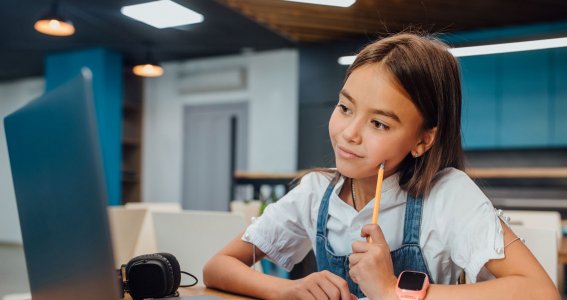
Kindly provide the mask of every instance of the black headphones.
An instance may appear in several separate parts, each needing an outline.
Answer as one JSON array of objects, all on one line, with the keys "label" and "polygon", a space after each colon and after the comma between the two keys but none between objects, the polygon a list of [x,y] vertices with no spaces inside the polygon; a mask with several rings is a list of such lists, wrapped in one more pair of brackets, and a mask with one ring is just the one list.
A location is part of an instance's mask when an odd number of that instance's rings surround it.
[{"label": "black headphones", "polygon": [[[178,296],[177,288],[182,287],[188,287],[196,285],[198,280],[194,275],[180,270],[180,266],[178,261],[173,254],[166,253],[156,253],[137,256],[130,260],[127,264],[123,264],[119,270],[117,270],[121,289],[121,296],[123,299],[125,293],[129,293],[134,300],[149,298],[176,297]],[[191,276],[196,281],[192,284],[188,285],[180,285],[181,273]]]}]

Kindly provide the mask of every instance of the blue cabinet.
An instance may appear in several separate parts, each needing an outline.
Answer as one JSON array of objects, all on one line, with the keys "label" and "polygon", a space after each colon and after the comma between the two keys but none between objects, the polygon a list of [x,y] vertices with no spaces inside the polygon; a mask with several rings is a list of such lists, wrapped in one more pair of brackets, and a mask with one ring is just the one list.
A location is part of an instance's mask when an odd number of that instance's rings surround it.
[{"label": "blue cabinet", "polygon": [[463,142],[465,149],[470,150],[477,149],[567,147],[567,48],[552,49],[460,58],[462,74],[463,98],[462,114]]},{"label": "blue cabinet", "polygon": [[463,144],[466,149],[478,149],[493,148],[497,143],[497,109],[497,91],[496,87],[497,77],[497,61],[494,55],[480,56],[464,57],[460,59],[461,66],[463,95],[462,112],[462,122]]},{"label": "blue cabinet", "polygon": [[550,81],[550,51],[532,51],[502,54],[501,58],[500,95],[501,106],[499,134],[499,145],[507,148],[542,147],[550,145],[550,97],[549,93]]},{"label": "blue cabinet", "polygon": [[552,146],[567,146],[567,48],[559,48],[553,50],[552,63],[553,74],[552,89],[553,94],[552,99],[552,105],[551,109],[553,114],[553,128],[551,138]]}]

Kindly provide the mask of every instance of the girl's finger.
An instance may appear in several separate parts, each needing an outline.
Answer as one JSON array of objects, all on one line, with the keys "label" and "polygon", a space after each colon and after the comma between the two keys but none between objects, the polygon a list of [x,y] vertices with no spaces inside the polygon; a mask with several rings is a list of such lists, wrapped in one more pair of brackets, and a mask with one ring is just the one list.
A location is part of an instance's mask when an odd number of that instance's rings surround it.
[{"label": "girl's finger", "polygon": [[349,266],[351,269],[359,262],[362,257],[362,254],[351,254],[348,259],[349,261]]},{"label": "girl's finger", "polygon": [[330,299],[340,299],[341,295],[341,292],[339,288],[329,279],[325,280],[322,280],[317,282],[322,291],[325,293],[325,297],[329,298]]},{"label": "girl's finger", "polygon": [[313,298],[317,300],[321,299],[326,300],[324,299],[329,299],[323,289],[320,287],[318,282],[308,288],[308,290]]},{"label": "girl's finger", "polygon": [[379,242],[385,242],[385,239],[382,231],[380,227],[376,224],[368,224],[364,226],[363,226],[361,230],[361,236],[365,238],[366,238],[370,237],[374,243]]},{"label": "girl's finger", "polygon": [[350,296],[351,294],[349,289],[348,284],[345,279],[333,273],[329,272],[325,275],[339,290],[340,291],[341,299],[348,299],[352,298]]},{"label": "girl's finger", "polygon": [[308,290],[301,290],[297,295],[299,299],[312,300],[317,300],[317,298],[313,296],[313,294]]},{"label": "girl's finger", "polygon": [[356,241],[352,243],[352,247],[353,253],[364,253],[368,251],[369,246],[367,242],[360,241]]}]

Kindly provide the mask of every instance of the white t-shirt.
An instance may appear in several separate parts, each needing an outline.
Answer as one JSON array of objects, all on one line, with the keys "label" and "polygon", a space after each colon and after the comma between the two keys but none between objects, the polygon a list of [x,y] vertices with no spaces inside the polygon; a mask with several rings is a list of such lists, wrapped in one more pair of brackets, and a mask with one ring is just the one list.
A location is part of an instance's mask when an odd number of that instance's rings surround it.
[{"label": "white t-shirt", "polygon": [[[423,254],[435,283],[450,284],[456,283],[459,276],[464,268],[470,282],[482,281],[493,277],[484,267],[487,261],[504,257],[502,228],[497,213],[489,200],[472,180],[462,171],[452,168],[442,170],[437,181],[424,201],[421,227],[420,244]],[[313,172],[304,176],[300,184],[277,202],[268,206],[261,217],[253,224],[248,227],[242,239],[255,245],[266,254],[269,259],[288,270],[303,259],[311,249],[315,249],[317,220],[320,203],[331,178],[320,173]],[[359,212],[339,198],[338,194],[344,182],[344,177],[337,182],[329,200],[328,239],[336,255],[346,255],[352,252],[351,245],[354,240],[362,240],[360,233],[362,226],[371,222],[374,200],[371,201]],[[402,245],[404,221],[407,193],[400,188],[397,173],[385,179],[382,188],[379,224],[391,250],[397,249]]]}]

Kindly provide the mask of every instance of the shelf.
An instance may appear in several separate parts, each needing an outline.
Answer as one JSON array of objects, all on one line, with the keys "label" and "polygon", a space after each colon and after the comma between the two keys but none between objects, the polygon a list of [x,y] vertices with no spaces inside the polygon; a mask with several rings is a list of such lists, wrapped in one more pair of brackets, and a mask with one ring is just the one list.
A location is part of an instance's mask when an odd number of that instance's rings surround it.
[{"label": "shelf", "polygon": [[128,146],[140,146],[140,140],[136,138],[124,137],[122,139],[122,144]]},{"label": "shelf", "polygon": [[[472,168],[466,169],[466,173],[472,178],[487,179],[539,179],[544,179],[548,178],[553,179],[567,179],[567,167],[545,168],[539,168],[524,167],[520,168]],[[234,177],[237,181],[240,180],[276,179],[293,179],[305,173],[305,171],[280,173],[254,172],[238,171],[234,173]]]},{"label": "shelf", "polygon": [[121,170],[123,173],[124,175],[124,173],[133,174],[137,174],[137,170],[136,169],[132,167],[128,167],[124,165],[123,165],[121,169]]},{"label": "shelf", "polygon": [[122,178],[121,182],[122,186],[122,203],[135,202],[141,201],[141,190],[142,178],[141,169],[141,153],[143,141],[142,127],[143,121],[143,79],[133,75],[130,71],[125,69],[124,78],[124,96],[122,104],[122,138],[121,142],[122,152]]},{"label": "shelf", "polygon": [[256,172],[236,171],[234,174],[234,178],[237,179],[247,179],[251,180],[260,179],[292,179],[297,177],[304,173],[302,172],[296,172],[278,173]]},{"label": "shelf", "polygon": [[519,179],[525,178],[526,179],[530,179],[532,178],[537,179],[554,178],[552,179],[561,178],[567,178],[567,167],[558,167],[556,168],[471,168],[466,170],[467,174],[473,178],[496,178]]},{"label": "shelf", "polygon": [[131,102],[124,101],[123,103],[123,107],[124,111],[126,111],[139,112],[141,109],[140,104],[135,103]]},{"label": "shelf", "polygon": [[122,179],[121,181],[125,183],[138,183],[139,181],[138,174],[136,173],[124,171],[122,171]]}]

